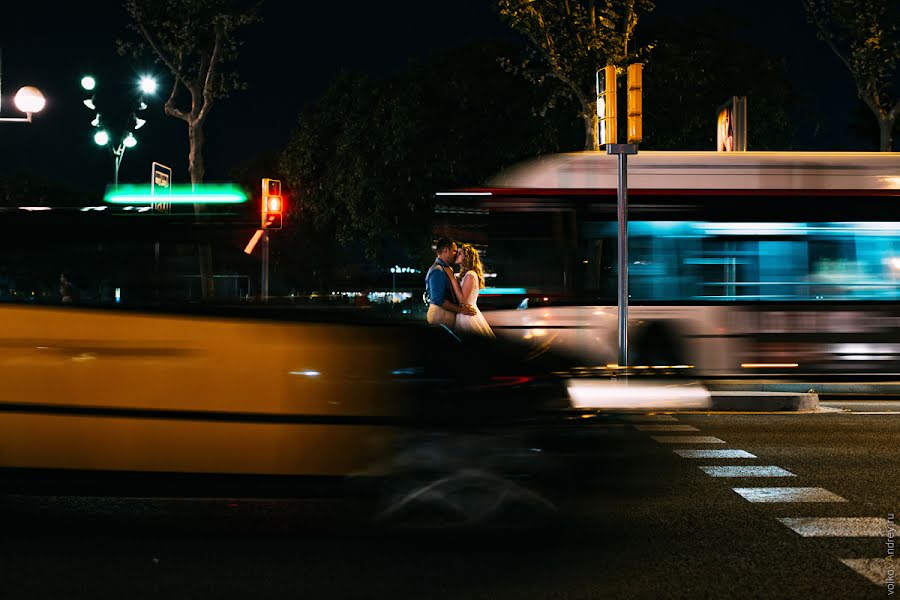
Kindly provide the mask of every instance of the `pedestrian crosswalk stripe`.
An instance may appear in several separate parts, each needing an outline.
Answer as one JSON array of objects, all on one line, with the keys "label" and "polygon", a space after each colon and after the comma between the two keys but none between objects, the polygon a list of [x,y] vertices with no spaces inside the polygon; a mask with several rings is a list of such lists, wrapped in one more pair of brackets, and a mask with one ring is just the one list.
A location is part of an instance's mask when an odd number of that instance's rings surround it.
[{"label": "pedestrian crosswalk stripe", "polygon": [[690,431],[694,432],[699,431],[697,428],[690,425],[684,424],[654,425],[634,425],[635,428],[640,431],[651,432],[663,432],[686,431]]},{"label": "pedestrian crosswalk stripe", "polygon": [[622,419],[633,422],[668,422],[677,421],[677,418],[671,415],[654,415],[647,414],[643,415],[626,415],[622,416]]},{"label": "pedestrian crosswalk stripe", "polygon": [[684,458],[698,459],[702,458],[709,459],[713,458],[732,459],[753,459],[757,456],[743,450],[735,449],[725,449],[721,450],[715,449],[704,450],[682,449],[673,449],[673,452]]},{"label": "pedestrian crosswalk stripe", "polygon": [[896,572],[895,562],[882,557],[880,558],[846,559],[840,559],[842,563],[846,565],[876,585],[885,586],[889,583],[893,583],[896,578]]},{"label": "pedestrian crosswalk stripe", "polygon": [[780,502],[847,502],[845,499],[823,488],[813,487],[753,487],[749,488],[732,488],[735,492],[751,502],[775,503]]},{"label": "pedestrian crosswalk stripe", "polygon": [[836,518],[779,518],[778,520],[803,537],[887,537],[891,524],[886,518],[855,517],[838,517]]},{"label": "pedestrian crosswalk stripe", "polygon": [[711,436],[651,436],[652,439],[663,444],[689,444],[696,443],[700,444],[709,443],[725,443],[724,440]]},{"label": "pedestrian crosswalk stripe", "polygon": [[796,475],[791,472],[776,466],[701,466],[699,468],[712,477],[792,477]]}]

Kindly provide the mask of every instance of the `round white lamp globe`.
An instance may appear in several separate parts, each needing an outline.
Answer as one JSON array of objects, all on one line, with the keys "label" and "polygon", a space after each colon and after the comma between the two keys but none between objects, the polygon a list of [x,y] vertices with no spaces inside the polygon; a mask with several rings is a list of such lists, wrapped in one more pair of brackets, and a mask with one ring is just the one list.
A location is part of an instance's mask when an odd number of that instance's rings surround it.
[{"label": "round white lamp globe", "polygon": [[19,110],[27,114],[36,113],[40,112],[44,107],[46,103],[44,96],[38,88],[31,86],[25,86],[18,90],[14,98],[14,104]]}]

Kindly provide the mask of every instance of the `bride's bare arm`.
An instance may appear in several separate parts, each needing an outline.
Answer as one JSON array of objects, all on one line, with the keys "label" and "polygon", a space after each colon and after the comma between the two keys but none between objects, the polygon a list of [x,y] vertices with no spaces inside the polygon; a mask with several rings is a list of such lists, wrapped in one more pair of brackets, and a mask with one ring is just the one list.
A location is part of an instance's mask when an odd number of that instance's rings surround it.
[{"label": "bride's bare arm", "polygon": [[463,277],[462,288],[462,294],[459,298],[469,298],[469,295],[474,287],[477,285],[477,279],[474,275],[470,277],[468,275]]}]

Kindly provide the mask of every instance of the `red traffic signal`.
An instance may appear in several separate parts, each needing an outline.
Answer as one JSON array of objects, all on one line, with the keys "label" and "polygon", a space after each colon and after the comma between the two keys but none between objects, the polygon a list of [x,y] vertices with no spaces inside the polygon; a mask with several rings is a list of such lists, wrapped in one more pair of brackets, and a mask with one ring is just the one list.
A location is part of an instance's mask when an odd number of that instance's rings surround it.
[{"label": "red traffic signal", "polygon": [[284,205],[283,198],[281,194],[281,181],[267,178],[262,180],[261,224],[261,228],[267,230],[280,230],[282,227],[282,216]]}]

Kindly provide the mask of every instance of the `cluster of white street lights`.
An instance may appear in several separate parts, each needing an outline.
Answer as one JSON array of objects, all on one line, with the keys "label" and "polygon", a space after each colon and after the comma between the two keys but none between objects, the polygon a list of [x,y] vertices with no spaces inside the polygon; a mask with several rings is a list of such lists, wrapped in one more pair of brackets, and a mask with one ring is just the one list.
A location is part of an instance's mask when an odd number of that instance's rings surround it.
[{"label": "cluster of white street lights", "polygon": [[[137,116],[137,112],[145,110],[148,106],[144,101],[144,95],[151,95],[155,93],[158,86],[156,80],[149,76],[142,76],[138,83],[139,94],[135,108],[129,117],[131,121],[131,127],[124,136],[117,147],[111,149],[115,159],[115,185],[118,186],[118,173],[120,164],[126,150],[135,147],[137,142],[134,132],[146,124],[146,120]],[[93,127],[98,129],[93,136],[94,142],[99,146],[107,146],[110,142],[110,135],[105,129],[101,128],[101,114],[97,110],[95,102],[96,98],[93,93],[98,83],[93,76],[87,75],[81,78],[81,87],[87,92],[92,92],[91,96],[83,100],[83,104],[89,109],[95,112],[95,116],[91,123]]]}]

